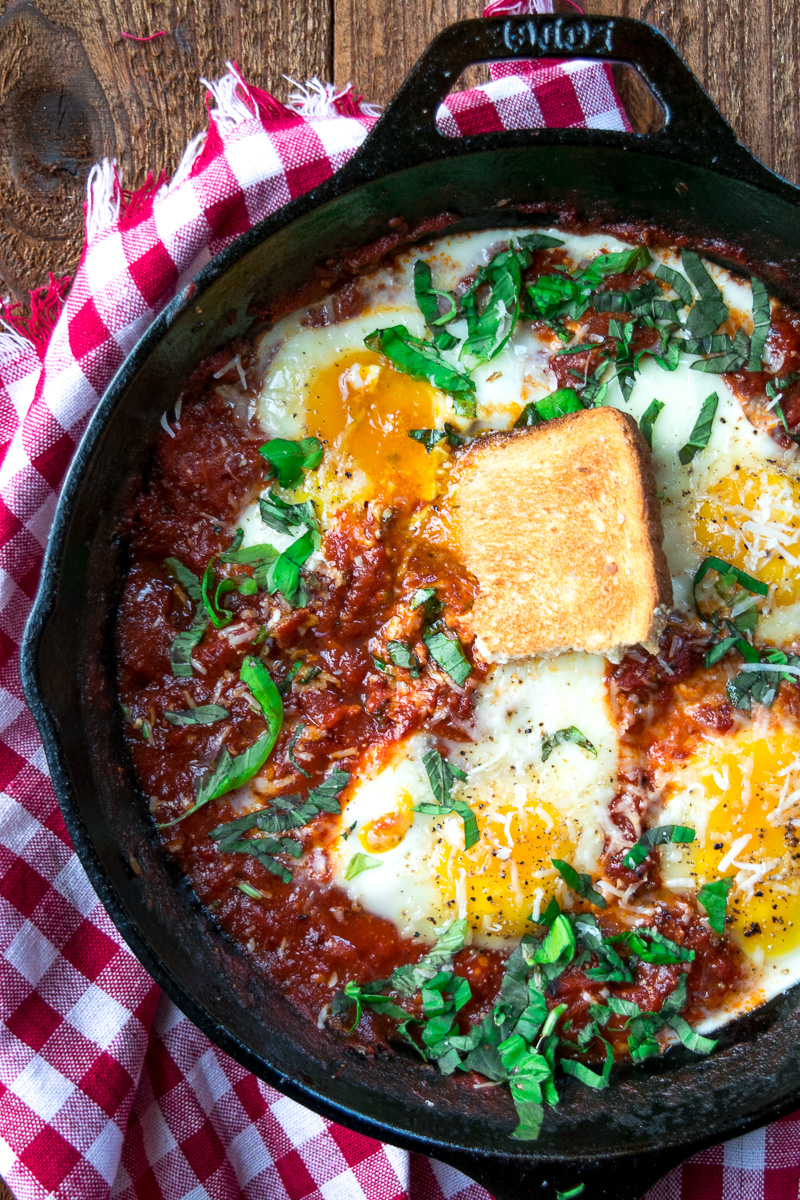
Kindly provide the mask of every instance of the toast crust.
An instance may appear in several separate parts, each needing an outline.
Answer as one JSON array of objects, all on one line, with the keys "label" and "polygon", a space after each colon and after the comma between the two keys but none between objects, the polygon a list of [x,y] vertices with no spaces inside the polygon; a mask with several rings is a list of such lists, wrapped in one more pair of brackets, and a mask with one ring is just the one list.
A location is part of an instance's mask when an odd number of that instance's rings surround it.
[{"label": "toast crust", "polygon": [[639,643],[653,649],[672,601],[672,584],[662,546],[663,532],[650,452],[632,416],[603,406],[564,416],[528,429],[488,434],[460,452],[452,477],[451,494],[455,526],[462,559],[481,586],[474,608],[464,619],[482,657],[494,662],[578,650],[619,658],[627,647]]}]

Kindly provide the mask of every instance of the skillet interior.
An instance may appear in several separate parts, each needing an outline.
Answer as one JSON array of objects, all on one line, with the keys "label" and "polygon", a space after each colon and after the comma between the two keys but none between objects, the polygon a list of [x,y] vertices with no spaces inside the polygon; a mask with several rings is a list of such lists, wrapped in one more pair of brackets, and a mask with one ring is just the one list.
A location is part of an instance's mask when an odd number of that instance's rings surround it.
[{"label": "skillet interior", "polygon": [[[411,229],[445,209],[453,215],[452,231],[518,223],[549,223],[567,208],[578,218],[609,225],[621,220],[651,224],[730,258],[726,245],[737,245],[777,294],[800,307],[800,201],[795,191],[731,151],[728,177],[696,162],[672,160],[665,140],[572,131],[492,135],[444,147],[439,158],[387,174],[387,133],[378,126],[369,148],[337,179],[272,217],[214,263],[162,315],[115,378],[74,461],[58,512],[39,599],[27,633],[23,665],[26,692],[44,737],[54,781],[74,843],[110,915],[149,971],[193,1020],[244,1065],[305,1103],[366,1132],[451,1160],[502,1194],[504,1168],[518,1181],[528,1168],[556,1183],[559,1163],[568,1162],[567,1183],[584,1167],[597,1196],[636,1196],[646,1185],[646,1175],[609,1178],[608,1158],[654,1155],[647,1169],[653,1178],[690,1147],[720,1139],[791,1110],[800,1096],[800,988],[723,1030],[719,1052],[701,1061],[679,1050],[645,1068],[622,1069],[610,1091],[598,1094],[563,1080],[561,1105],[549,1110],[539,1143],[512,1143],[513,1109],[504,1089],[473,1090],[469,1080],[448,1079],[400,1054],[387,1066],[361,1058],[335,1038],[298,1019],[286,999],[252,974],[246,957],[217,928],[160,846],[125,750],[116,696],[112,629],[126,553],[116,525],[142,480],[162,412],[173,404],[196,363],[253,324],[253,310],[278,307],[286,279],[300,286],[326,264],[329,280],[337,274],[336,257],[383,238],[398,239],[398,217]],[[521,21],[463,23],[502,32]],[[479,58],[501,57],[497,43]]]}]

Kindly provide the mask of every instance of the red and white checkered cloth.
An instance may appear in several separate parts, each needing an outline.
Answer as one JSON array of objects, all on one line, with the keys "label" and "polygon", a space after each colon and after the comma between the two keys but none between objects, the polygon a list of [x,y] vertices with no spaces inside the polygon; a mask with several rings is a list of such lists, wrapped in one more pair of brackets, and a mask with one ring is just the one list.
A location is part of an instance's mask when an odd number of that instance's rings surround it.
[{"label": "red and white checkered cloth", "polygon": [[[32,296],[33,320],[24,323],[6,306],[0,334],[0,964],[0,1171],[18,1199],[140,1200],[256,1200],[486,1200],[487,1193],[456,1171],[326,1122],[253,1077],[210,1043],[162,994],[123,944],[98,901],[71,847],[52,789],[39,737],[20,690],[18,651],[63,473],[97,401],[122,361],[165,303],[217,253],[273,210],[327,178],[354,153],[376,116],[350,94],[313,84],[286,107],[231,73],[209,88],[213,101],[208,132],[194,140],[172,182],[159,181],[133,196],[125,193],[111,164],[94,169],[89,182],[86,250],[52,333],[69,281],[56,281]],[[498,67],[492,84],[450,97],[439,121],[451,133],[549,124],[628,129],[607,68],[578,62]],[[652,1191],[652,1200],[710,1200],[714,1197],[798,1197],[800,1134],[792,1118],[695,1158]],[[550,11],[550,0],[497,1],[486,11]]]}]

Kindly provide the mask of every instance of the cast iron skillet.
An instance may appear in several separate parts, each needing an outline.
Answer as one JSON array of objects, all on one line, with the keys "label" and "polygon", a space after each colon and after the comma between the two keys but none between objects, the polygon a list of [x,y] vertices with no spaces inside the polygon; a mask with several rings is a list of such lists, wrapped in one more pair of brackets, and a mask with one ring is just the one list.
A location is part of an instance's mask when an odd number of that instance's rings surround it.
[{"label": "cast iron skillet", "polygon": [[[566,1078],[537,1144],[512,1142],[513,1110],[504,1089],[473,1090],[470,1080],[449,1079],[399,1053],[390,1063],[362,1058],[333,1036],[296,1017],[286,999],[252,974],[245,955],[221,933],[160,845],[125,751],[117,703],[112,630],[126,550],[115,529],[146,467],[159,420],[198,361],[250,327],[253,308],[270,308],[288,282],[303,283],[319,266],[406,227],[448,210],[455,230],[547,221],[566,203],[581,217],[652,222],[708,247],[736,244],[777,294],[800,306],[800,193],[749,156],[667,41],[651,27],[632,21],[571,16],[471,20],[449,27],[432,43],[354,159],[335,178],[276,213],[212,262],[165,310],[117,373],[77,451],[58,506],[38,598],[25,635],[22,666],[26,695],[38,722],[67,827],[90,878],[120,932],[151,975],[206,1034],[247,1068],[318,1112],[374,1136],[452,1163],[485,1184],[498,1197],[543,1196],[586,1182],[585,1196],[635,1200],[665,1171],[695,1149],[773,1120],[800,1103],[800,989],[794,989],[724,1031],[719,1052],[702,1061],[679,1049],[645,1068],[618,1070],[608,1091],[595,1093]],[[665,109],[665,126],[649,136],[580,129],[500,132],[453,140],[439,135],[435,125],[436,106],[468,64],[489,60],[575,55],[629,62],[636,67]]]}]

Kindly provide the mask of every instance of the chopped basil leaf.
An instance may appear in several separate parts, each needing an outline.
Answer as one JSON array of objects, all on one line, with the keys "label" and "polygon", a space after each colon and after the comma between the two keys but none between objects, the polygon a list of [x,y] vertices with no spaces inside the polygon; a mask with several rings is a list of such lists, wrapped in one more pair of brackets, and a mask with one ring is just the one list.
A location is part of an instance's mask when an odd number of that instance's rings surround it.
[{"label": "chopped basil leaf", "polygon": [[263,893],[245,881],[237,882],[237,888],[248,897],[255,899],[263,899]]},{"label": "chopped basil leaf", "polygon": [[309,779],[310,773],[301,766],[296,760],[294,756],[294,749],[305,727],[304,723],[299,723],[294,730],[287,748],[287,758],[297,772]]},{"label": "chopped basil leaf", "polygon": [[289,533],[296,528],[312,529],[316,527],[316,519],[312,503],[308,500],[299,504],[292,504],[285,501],[275,494],[271,493],[259,499],[260,516],[263,522],[271,528],[282,533]]},{"label": "chopped basil leaf", "polygon": [[698,339],[687,339],[683,344],[683,348],[687,353],[700,355],[719,354],[730,350],[733,344],[727,334],[716,334]]},{"label": "chopped basil leaf", "polygon": [[555,352],[555,356],[568,356],[599,349],[599,344],[595,343],[583,343],[561,349]]},{"label": "chopped basil leaf", "polygon": [[411,610],[415,610],[420,607],[424,607],[426,616],[430,619],[435,616],[442,610],[443,606],[437,598],[435,587],[419,588],[414,592],[409,602]]},{"label": "chopped basil leaf", "polygon": [[445,438],[446,434],[444,430],[430,429],[412,429],[408,431],[408,436],[423,445],[427,453],[431,452],[439,441]]},{"label": "chopped basil leaf", "polygon": [[542,419],[539,415],[535,402],[529,402],[523,408],[514,424],[514,428],[517,429],[532,427],[541,423]]},{"label": "chopped basil leaf", "polygon": [[234,536],[227,552],[232,552],[236,551],[240,548],[244,538],[244,532],[242,528],[237,528]]},{"label": "chopped basil leaf", "polygon": [[717,1045],[716,1040],[705,1037],[696,1032],[685,1019],[677,1015],[672,1015],[664,1022],[677,1034],[684,1046],[695,1052],[703,1054],[711,1053]]},{"label": "chopped basil leaf", "polygon": [[358,852],[353,856],[348,865],[345,874],[346,880],[351,880],[361,873],[378,867],[382,865],[380,859],[362,852]]},{"label": "chopped basil leaf", "polygon": [[738,371],[744,366],[750,353],[750,340],[741,328],[736,334],[732,343],[725,335],[726,352],[716,357],[698,360],[691,364],[691,369],[703,372],[719,374]]},{"label": "chopped basil leaf", "polygon": [[422,758],[436,803],[424,802],[414,806],[414,810],[429,815],[437,815],[455,812],[461,816],[464,825],[465,849],[471,848],[480,838],[475,814],[465,801],[454,799],[452,795],[453,788],[458,780],[466,780],[466,773],[446,760],[435,748],[430,748]]},{"label": "chopped basil leaf", "polygon": [[202,639],[208,623],[205,607],[201,604],[195,614],[190,628],[176,635],[171,642],[169,654],[171,668],[174,676],[179,677],[191,677],[193,673],[191,658],[192,653]]},{"label": "chopped basil leaf", "polygon": [[783,407],[782,401],[779,401],[776,408],[780,421],[786,434],[792,441],[796,443],[800,442],[800,436],[796,433],[792,433],[789,427]]},{"label": "chopped basil leaf", "polygon": [[592,879],[589,874],[579,873],[569,864],[563,860],[553,858],[551,861],[567,885],[582,898],[589,901],[599,908],[606,908],[607,904],[603,896],[592,887]]},{"label": "chopped basil leaf", "polygon": [[436,632],[423,632],[422,638],[432,658],[453,680],[457,685],[462,686],[471,673],[471,667],[464,654],[460,641],[456,638],[449,637],[440,631]]},{"label": "chopped basil leaf", "polygon": [[703,561],[695,574],[692,585],[692,589],[696,611],[698,615],[706,620],[711,619],[702,610],[698,601],[697,592],[698,587],[710,570],[716,571],[719,575],[724,590],[730,595],[737,584],[754,594],[767,597],[769,589],[767,584],[746,573],[733,565],[715,556],[707,556]]},{"label": "chopped basil leaf", "polygon": [[423,758],[423,763],[434,795],[440,804],[450,803],[452,790],[458,780],[465,781],[467,776],[464,771],[448,762],[437,750],[432,748],[427,751]]},{"label": "chopped basil leaf", "polygon": [[438,935],[433,949],[415,964],[406,964],[396,968],[391,977],[391,985],[401,996],[410,996],[420,989],[426,981],[433,979],[439,972],[451,970],[454,956],[463,948],[470,923],[465,917],[454,921],[444,927]]},{"label": "chopped basil leaf", "polygon": [[[479,271],[471,288],[462,298],[462,305],[467,315],[468,336],[461,348],[460,356],[468,355],[480,362],[489,361],[497,355],[511,336],[519,315],[519,302],[522,283],[519,258],[512,251],[497,254],[488,265]],[[479,311],[479,294],[487,284],[489,289],[488,297],[483,308]]]},{"label": "chopped basil leaf", "polygon": [[705,909],[707,914],[710,927],[720,935],[724,935],[728,893],[735,877],[731,876],[717,880],[703,886],[698,893],[698,899]]},{"label": "chopped basil leaf", "polygon": [[261,708],[268,728],[251,747],[233,758],[225,746],[209,773],[202,778],[198,786],[195,804],[175,819],[159,827],[163,828],[181,821],[207,803],[248,782],[261,768],[269,757],[281,728],[283,717],[283,704],[279,693],[264,664],[252,656],[246,656],[241,667],[240,678],[249,688]]},{"label": "chopped basil leaf", "polygon": [[[421,259],[416,261],[414,273],[414,288],[417,304],[433,336],[434,343],[442,350],[450,349],[457,343],[457,339],[440,327],[455,319],[457,315],[457,306],[455,298],[449,293],[432,288],[432,278],[429,264]],[[439,301],[440,297],[445,303],[445,312],[440,312]]]},{"label": "chopped basil leaf", "polygon": [[565,1074],[573,1076],[585,1085],[597,1090],[608,1088],[611,1068],[613,1064],[613,1053],[610,1044],[606,1043],[606,1060],[601,1073],[597,1073],[579,1061],[568,1059],[562,1059],[561,1066]]},{"label": "chopped basil leaf", "polygon": [[221,591],[223,580],[218,586],[213,595],[215,558],[211,558],[206,567],[201,582],[201,592],[202,600],[207,616],[211,621],[215,628],[220,629],[229,624],[233,619],[233,614],[219,607],[219,600],[225,591]]},{"label": "chopped basil leaf", "polygon": [[606,277],[613,274],[629,274],[647,267],[651,261],[651,254],[645,246],[637,246],[628,250],[596,255],[578,277],[594,288]]},{"label": "chopped basil leaf", "polygon": [[555,248],[564,244],[563,240],[537,231],[519,238],[519,244],[524,250],[533,251],[540,249]]},{"label": "chopped basil leaf", "polygon": [[[534,283],[527,286],[528,295],[536,311],[547,324],[557,323],[562,315],[568,315],[576,319],[582,315],[588,305],[589,288],[583,288],[572,278],[560,273],[542,275]],[[570,340],[571,334],[566,332],[565,341]],[[556,324],[557,332],[561,331]]]},{"label": "chopped basil leaf", "polygon": [[320,465],[323,455],[323,444],[318,438],[311,436],[295,441],[278,438],[274,438],[258,449],[260,453],[270,466],[280,486],[286,488],[295,488],[302,480],[304,471],[316,469]]},{"label": "chopped basil leaf", "polygon": [[300,577],[300,568],[307,560],[316,548],[315,531],[307,530],[304,534],[289,546],[268,569],[265,579],[266,586],[270,592],[279,591],[291,607],[303,607],[307,599],[305,589]]},{"label": "chopped basil leaf", "polygon": [[403,643],[399,641],[388,641],[387,646],[391,663],[401,668],[408,670],[415,679],[419,674],[419,663],[414,653]]},{"label": "chopped basil leaf", "polygon": [[664,264],[660,264],[655,273],[656,277],[665,281],[677,294],[685,307],[691,306],[693,301],[693,294],[690,284],[684,275]]},{"label": "chopped basil leaf", "polygon": [[315,665],[305,666],[302,659],[298,659],[293,664],[284,680],[280,681],[277,685],[279,693],[283,697],[287,694],[294,681],[299,686],[309,683],[321,673],[321,668]]},{"label": "chopped basil leaf", "polygon": [[723,658],[731,649],[735,648],[747,655],[752,649],[748,643],[738,636],[731,636],[723,639],[712,647],[705,655],[704,664],[706,667],[710,667]]},{"label": "chopped basil leaf", "polygon": [[199,604],[201,598],[201,586],[199,578],[175,557],[165,559],[165,565],[173,577],[180,585],[190,598]]},{"label": "chopped basil leaf", "polygon": [[776,378],[769,381],[766,386],[766,393],[773,399],[785,390],[800,380],[800,371],[790,372],[786,377]]},{"label": "chopped basil leaf", "polygon": [[260,568],[274,561],[279,555],[279,551],[269,544],[264,543],[242,548],[230,549],[219,556],[219,562],[227,564],[251,566],[256,569]]},{"label": "chopped basil leaf", "polygon": [[542,421],[549,420],[582,410],[583,406],[576,391],[571,388],[561,388],[549,394],[535,403],[536,410]]},{"label": "chopped basil leaf", "polygon": [[557,746],[566,743],[570,743],[578,745],[593,757],[597,758],[597,751],[593,744],[574,726],[557,730],[552,735],[542,736],[541,754],[542,762],[546,761]]},{"label": "chopped basil leaf", "polygon": [[215,704],[206,704],[182,711],[174,712],[164,711],[164,718],[174,726],[208,725],[229,717],[230,713],[224,708]]},{"label": "chopped basil leaf", "polygon": [[193,673],[191,658],[192,653],[203,637],[208,621],[204,604],[201,582],[194,573],[187,568],[177,558],[167,558],[164,563],[172,576],[195,604],[199,605],[194,614],[190,628],[177,634],[171,642],[169,653],[171,670],[174,676],[184,678],[191,677]]},{"label": "chopped basil leaf", "polygon": [[469,376],[459,371],[444,359],[436,346],[413,336],[404,326],[395,326],[375,331],[365,339],[366,347],[387,357],[397,369],[415,378],[426,380],[433,386],[452,395],[457,413],[473,418],[476,412],[475,383]]},{"label": "chopped basil leaf", "polygon": [[609,937],[610,942],[625,945],[644,962],[655,965],[674,965],[680,962],[693,962],[696,954],[692,949],[678,944],[662,935],[654,928],[638,927]]},{"label": "chopped basil leaf", "polygon": [[684,250],[680,256],[684,270],[696,289],[700,298],[689,313],[686,323],[686,328],[693,337],[700,338],[713,334],[727,318],[728,311],[720,292],[698,255],[694,252]]},{"label": "chopped basil leaf", "polygon": [[290,838],[279,839],[260,836],[244,839],[243,834],[253,831],[258,835],[280,833],[301,827],[323,811],[336,813],[340,811],[338,797],[350,779],[348,772],[335,769],[317,788],[310,791],[304,802],[299,795],[273,797],[270,808],[229,821],[210,831],[209,837],[216,842],[219,851],[225,853],[244,853],[256,858],[266,868],[288,883],[292,877],[291,872],[274,858],[277,853],[285,852],[296,858],[302,854],[302,845]]},{"label": "chopped basil leaf", "polygon": [[645,860],[650,851],[656,846],[672,843],[689,843],[695,840],[695,831],[691,828],[678,825],[665,825],[648,828],[623,857],[623,865],[628,869],[633,869]]},{"label": "chopped basil leaf", "polygon": [[763,354],[770,329],[770,314],[771,310],[769,294],[765,285],[758,279],[752,277],[751,282],[753,301],[753,322],[754,326],[751,340],[748,367],[750,371],[761,371]]},{"label": "chopped basil leaf", "polygon": [[696,454],[706,446],[710,438],[714,418],[718,404],[718,398],[717,393],[712,393],[703,401],[700,413],[690,435],[689,441],[679,451],[679,459],[682,465],[686,465],[692,461]]},{"label": "chopped basil leaf", "polygon": [[537,947],[534,953],[533,959],[536,964],[551,965],[558,963],[568,964],[575,956],[576,944],[575,935],[571,926],[564,914],[559,914],[553,922],[543,940]]},{"label": "chopped basil leaf", "polygon": [[652,450],[652,436],[653,426],[660,413],[666,405],[655,398],[650,404],[642,415],[639,421],[640,430],[649,448]]}]

